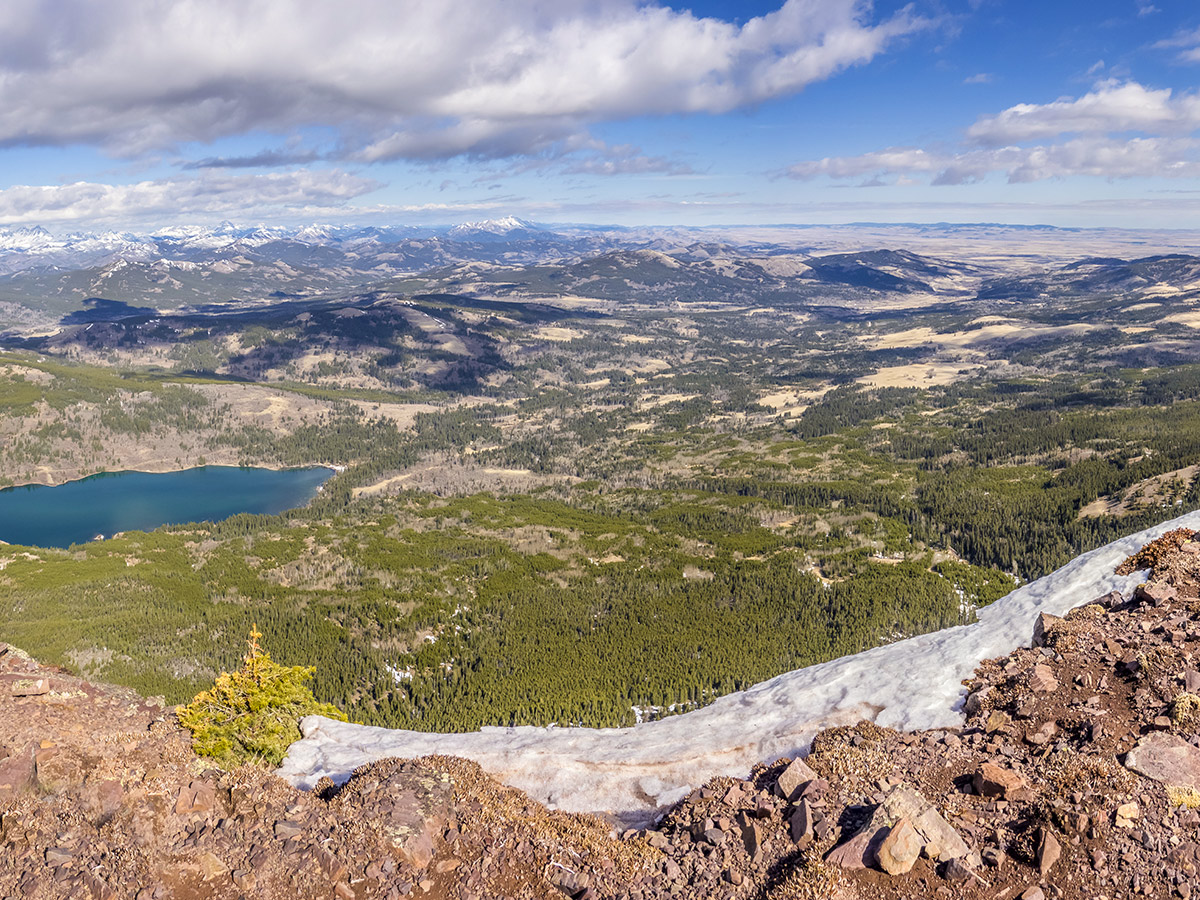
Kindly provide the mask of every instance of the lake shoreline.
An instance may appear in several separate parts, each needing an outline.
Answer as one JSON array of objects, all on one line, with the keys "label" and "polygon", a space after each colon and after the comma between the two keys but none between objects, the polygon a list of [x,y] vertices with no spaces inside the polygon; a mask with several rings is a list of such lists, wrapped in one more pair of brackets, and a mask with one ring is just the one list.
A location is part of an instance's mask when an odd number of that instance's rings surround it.
[{"label": "lake shoreline", "polygon": [[338,470],[327,465],[272,468],[257,466],[206,465],[164,472],[129,470],[99,473],[56,485],[31,484],[0,490],[0,540],[25,546],[62,548],[108,538],[127,531],[153,531],[161,527],[191,522],[219,522],[239,514],[274,515],[308,506]]},{"label": "lake shoreline", "polygon": [[81,481],[99,475],[112,475],[126,473],[157,474],[167,474],[190,471],[196,469],[214,467],[245,468],[264,469],[277,472],[298,469],[323,468],[333,471],[335,475],[345,471],[347,467],[331,464],[313,463],[290,466],[256,463],[246,466],[233,462],[207,460],[203,463],[184,465],[160,464],[152,462],[144,465],[134,465],[128,468],[110,469],[67,477],[57,477],[51,476],[46,480],[23,480],[0,486],[0,491],[13,488],[38,486],[57,487]]}]

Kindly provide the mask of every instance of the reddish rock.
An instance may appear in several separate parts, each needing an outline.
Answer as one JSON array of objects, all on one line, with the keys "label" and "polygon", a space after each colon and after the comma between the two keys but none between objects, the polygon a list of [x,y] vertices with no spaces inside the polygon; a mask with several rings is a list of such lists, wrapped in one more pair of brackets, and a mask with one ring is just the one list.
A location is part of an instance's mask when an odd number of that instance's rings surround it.
[{"label": "reddish rock", "polygon": [[1132,829],[1137,821],[1140,817],[1140,809],[1137,803],[1131,801],[1117,807],[1114,817],[1114,824],[1118,827],[1126,829]]},{"label": "reddish rock", "polygon": [[777,782],[777,791],[785,800],[792,801],[804,785],[817,779],[817,774],[805,763],[803,759],[797,758],[790,763],[779,776]]},{"label": "reddish rock", "polygon": [[334,809],[350,803],[361,808],[374,808],[378,811],[376,821],[386,842],[400,859],[420,869],[427,867],[433,858],[437,841],[445,831],[453,804],[454,783],[449,774],[407,760],[386,759],[357,769],[348,783],[337,795],[333,803]]},{"label": "reddish rock", "polygon": [[35,782],[35,749],[33,744],[29,744],[0,762],[0,797],[12,795],[32,788]]},{"label": "reddish rock", "polygon": [[1150,582],[1138,586],[1134,592],[1134,600],[1142,602],[1157,607],[1161,606],[1172,600],[1178,599],[1178,592],[1174,587],[1160,582]]},{"label": "reddish rock", "polygon": [[1053,834],[1046,829],[1042,829],[1037,848],[1036,859],[1040,874],[1044,878],[1061,857],[1061,846]]},{"label": "reddish rock", "polygon": [[1125,764],[1129,769],[1155,781],[1181,787],[1189,787],[1200,790],[1200,750],[1178,736],[1165,732],[1153,732],[1142,738],[1126,756]]},{"label": "reddish rock", "polygon": [[1042,724],[1036,731],[1032,731],[1026,734],[1025,741],[1035,746],[1043,746],[1055,737],[1058,732],[1057,724],[1052,721]]},{"label": "reddish rock", "polygon": [[75,751],[67,748],[51,747],[35,752],[36,779],[40,788],[49,793],[57,793],[78,788],[83,785],[85,777],[83,761]]},{"label": "reddish rock", "polygon": [[1052,668],[1045,664],[1036,664],[1033,668],[1029,680],[1029,685],[1031,690],[1037,693],[1049,693],[1058,690],[1059,684]]},{"label": "reddish rock", "polygon": [[1028,784],[1024,778],[1016,772],[990,763],[983,763],[976,771],[973,778],[973,785],[977,794],[984,797],[993,797],[1005,799],[1012,799],[1015,794],[1028,790]]},{"label": "reddish rock", "polygon": [[1057,624],[1063,621],[1060,617],[1052,615],[1045,612],[1040,613],[1035,621],[1032,639],[1032,646],[1036,648],[1045,645],[1045,639],[1048,632]]},{"label": "reddish rock", "polygon": [[831,850],[825,857],[827,862],[848,869],[864,869],[876,863],[878,847],[889,831],[885,827],[875,830],[863,829],[846,841]]},{"label": "reddish rock", "polygon": [[206,814],[213,811],[215,804],[215,790],[213,785],[206,781],[192,781],[188,786],[180,789],[174,809],[177,815]]},{"label": "reddish rock", "polygon": [[802,800],[790,818],[789,825],[791,838],[797,845],[806,846],[813,840],[814,819],[812,809],[807,800]]}]

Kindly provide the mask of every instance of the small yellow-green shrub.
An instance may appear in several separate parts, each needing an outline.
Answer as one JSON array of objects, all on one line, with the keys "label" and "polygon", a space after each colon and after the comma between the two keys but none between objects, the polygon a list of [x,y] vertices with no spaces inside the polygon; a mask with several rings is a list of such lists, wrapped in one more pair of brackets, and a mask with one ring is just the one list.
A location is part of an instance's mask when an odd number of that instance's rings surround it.
[{"label": "small yellow-green shrub", "polygon": [[195,696],[191,703],[177,708],[179,721],[192,732],[193,749],[197,754],[211,757],[221,766],[230,768],[247,761],[279,766],[291,743],[300,738],[299,719],[315,713],[345,722],[347,716],[334,706],[316,701],[308,685],[315,670],[311,667],[286,667],[275,663],[259,645],[260,634],[255,626],[252,630],[244,666],[239,672],[219,674],[213,687]]}]

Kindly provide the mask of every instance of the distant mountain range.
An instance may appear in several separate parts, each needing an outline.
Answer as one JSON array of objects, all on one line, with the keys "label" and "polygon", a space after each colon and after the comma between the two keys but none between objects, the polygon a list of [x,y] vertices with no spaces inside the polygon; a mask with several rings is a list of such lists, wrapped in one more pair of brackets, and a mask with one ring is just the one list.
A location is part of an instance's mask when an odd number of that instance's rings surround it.
[{"label": "distant mountain range", "polygon": [[305,248],[321,247],[336,248],[351,257],[390,250],[421,250],[429,242],[469,243],[476,240],[519,240],[527,234],[551,241],[556,235],[521,220],[509,217],[494,221],[467,223],[449,228],[424,228],[401,226],[377,227],[310,225],[292,228],[261,226],[240,227],[228,222],[213,227],[185,226],[163,229],[150,233],[116,232],[76,232],[57,237],[38,225],[0,230],[0,274],[11,274],[34,268],[82,268],[104,266],[118,261],[145,262],[160,259],[198,262],[215,253],[245,252],[273,245],[292,245]]},{"label": "distant mountain range", "polygon": [[279,226],[176,226],[145,234],[118,231],[54,234],[36,225],[0,230],[0,328],[43,329],[99,300],[160,310],[228,304],[252,305],[376,290],[402,294],[433,292],[529,299],[576,296],[615,301],[631,298],[653,302],[686,303],[793,304],[827,311],[834,319],[872,315],[882,295],[907,295],[918,303],[967,304],[978,315],[980,301],[1001,311],[1010,303],[1044,302],[1083,296],[1120,296],[1130,302],[1195,296],[1200,287],[1200,259],[1183,253],[1131,260],[1095,255],[1066,264],[1018,265],[964,263],[959,253],[919,253],[904,249],[867,249],[833,253],[799,245],[804,229],[713,229],[544,226],[509,215],[496,219],[440,227],[331,225]]}]

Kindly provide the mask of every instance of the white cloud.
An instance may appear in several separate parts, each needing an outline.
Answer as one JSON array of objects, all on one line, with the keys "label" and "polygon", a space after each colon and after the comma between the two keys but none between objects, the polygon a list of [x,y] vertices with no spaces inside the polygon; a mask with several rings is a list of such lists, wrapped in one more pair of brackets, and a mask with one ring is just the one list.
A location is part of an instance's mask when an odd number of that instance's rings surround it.
[{"label": "white cloud", "polygon": [[880,175],[931,175],[934,185],[955,185],[978,181],[993,173],[1004,173],[1011,184],[1082,175],[1111,178],[1128,178],[1154,176],[1177,177],[1200,177],[1200,140],[1189,138],[1140,138],[1129,140],[1104,137],[1083,137],[1057,144],[976,149],[955,153],[933,152],[918,148],[893,148],[850,157],[834,157],[795,164],[784,172],[789,177],[805,180],[821,176],[843,179]]},{"label": "white cloud", "polygon": [[[854,156],[825,158],[797,163],[781,173],[792,178],[876,179],[883,175],[926,175],[934,185],[955,185],[978,181],[994,173],[1003,173],[1011,184],[1077,176],[1116,178],[1161,177],[1200,177],[1200,140],[1193,135],[1200,127],[1200,97],[1194,94],[1174,95],[1170,89],[1152,90],[1134,82],[1120,83],[1105,81],[1083,97],[1062,99],[1046,104],[1018,104],[998,114],[981,118],[966,130],[967,146],[958,150],[931,150],[915,147],[894,147]],[[873,187],[875,179],[863,183]]]},{"label": "white cloud", "polygon": [[1174,49],[1178,51],[1177,59],[1183,62],[1194,63],[1200,63],[1200,28],[1189,31],[1180,31],[1171,37],[1158,42],[1152,46],[1156,49]]},{"label": "white cloud", "polygon": [[585,174],[590,175],[660,174],[675,175],[696,174],[690,165],[677,158],[645,155],[639,147],[628,144],[613,145],[587,135],[579,134],[554,144],[545,151],[534,156],[510,162],[501,169],[486,169],[476,177],[475,182],[484,182],[495,178],[531,172],[571,175]]},{"label": "white cloud", "polygon": [[978,73],[967,77],[963,81],[964,84],[991,84],[994,80],[994,76],[990,73]]},{"label": "white cloud", "polygon": [[849,66],[867,63],[898,38],[931,24],[905,9],[876,23],[868,0],[787,0],[778,10],[740,25],[633,0],[500,0],[350,0],[339,5],[320,0],[106,0],[31,0],[0,5],[0,145],[92,143],[124,156],[252,132],[288,135],[312,125],[335,129],[342,154],[366,160],[438,158],[462,154],[491,158],[538,152],[582,133],[591,122],[662,113],[719,113],[798,91]]},{"label": "white cloud", "polygon": [[1134,82],[1103,81],[1088,93],[1076,99],[1065,98],[1046,104],[1018,104],[996,115],[981,118],[966,131],[967,137],[976,143],[993,146],[1072,133],[1089,134],[1136,131],[1154,134],[1175,134],[1191,132],[1200,126],[1200,97],[1194,94],[1174,95],[1170,88],[1155,90]]},{"label": "white cloud", "polygon": [[823,175],[838,179],[860,177],[876,173],[892,174],[897,173],[931,172],[944,167],[947,158],[918,148],[891,148],[851,157],[827,157],[820,160],[799,163],[789,167],[786,174],[792,178],[809,179]]},{"label": "white cloud", "polygon": [[48,186],[15,186],[0,190],[0,223],[91,221],[180,218],[231,213],[277,214],[341,208],[349,200],[381,187],[376,181],[338,171],[299,171],[251,175],[205,174],[199,177],[156,180],[124,185],[85,182]]}]

